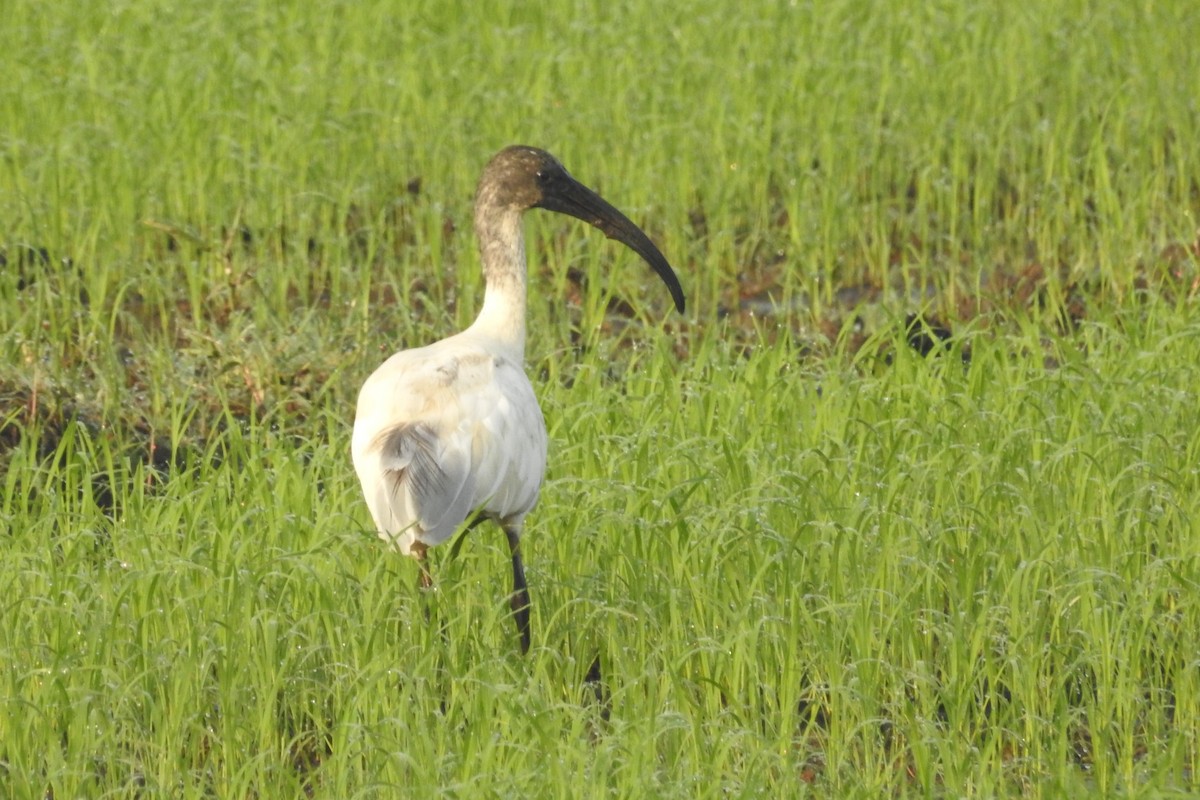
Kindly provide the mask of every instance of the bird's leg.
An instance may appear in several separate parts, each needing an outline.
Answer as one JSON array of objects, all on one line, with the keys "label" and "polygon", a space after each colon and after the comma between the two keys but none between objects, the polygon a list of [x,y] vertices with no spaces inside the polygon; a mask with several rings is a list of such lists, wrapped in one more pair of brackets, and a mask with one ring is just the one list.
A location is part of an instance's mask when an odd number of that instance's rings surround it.
[{"label": "bird's leg", "polygon": [[530,625],[530,600],[524,573],[522,560],[520,552],[520,532],[519,528],[504,526],[512,556],[513,588],[510,602],[520,637],[522,654],[527,654],[531,644]]},{"label": "bird's leg", "polygon": [[[432,577],[427,556],[428,546],[422,542],[416,540],[412,545],[410,551],[413,557],[417,559],[420,569],[418,582],[421,592],[424,617],[427,625],[433,623],[435,596]],[[443,640],[447,640],[447,623],[443,621],[440,632]]]},{"label": "bird's leg", "polygon": [[431,575],[428,564],[427,555],[428,546],[424,543],[420,541],[414,541],[410,551],[413,556],[418,562],[420,569],[419,585],[422,590],[427,590],[431,589],[433,584]]},{"label": "bird's leg", "polygon": [[600,657],[597,653],[583,680],[584,689],[590,696],[585,699],[598,708],[601,721],[608,722],[611,714],[611,699],[609,691],[603,677]]}]

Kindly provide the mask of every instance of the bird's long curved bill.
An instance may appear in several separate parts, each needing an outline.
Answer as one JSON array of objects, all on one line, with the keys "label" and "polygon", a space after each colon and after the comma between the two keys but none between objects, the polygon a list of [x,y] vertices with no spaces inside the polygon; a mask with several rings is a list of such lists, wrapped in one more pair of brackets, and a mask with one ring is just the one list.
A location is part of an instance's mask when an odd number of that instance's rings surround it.
[{"label": "bird's long curved bill", "polygon": [[654,270],[666,285],[678,311],[683,312],[685,307],[683,291],[677,276],[662,253],[643,231],[621,212],[593,191],[569,176],[564,176],[552,190],[544,191],[542,199],[537,205],[542,208],[575,217],[603,231],[607,237],[621,242],[639,254]]}]

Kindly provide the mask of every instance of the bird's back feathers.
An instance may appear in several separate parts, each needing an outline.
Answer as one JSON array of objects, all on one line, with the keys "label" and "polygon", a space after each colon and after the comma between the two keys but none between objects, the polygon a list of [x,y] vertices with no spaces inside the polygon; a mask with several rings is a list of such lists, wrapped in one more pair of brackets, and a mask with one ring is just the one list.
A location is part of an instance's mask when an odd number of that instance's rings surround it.
[{"label": "bird's back feathers", "polygon": [[447,540],[476,509],[501,521],[516,524],[535,506],[546,463],[546,435],[541,413],[522,365],[489,349],[467,332],[426,347],[395,354],[370,377],[360,393],[353,440],[354,463],[379,532],[407,554],[416,540],[431,546]]}]

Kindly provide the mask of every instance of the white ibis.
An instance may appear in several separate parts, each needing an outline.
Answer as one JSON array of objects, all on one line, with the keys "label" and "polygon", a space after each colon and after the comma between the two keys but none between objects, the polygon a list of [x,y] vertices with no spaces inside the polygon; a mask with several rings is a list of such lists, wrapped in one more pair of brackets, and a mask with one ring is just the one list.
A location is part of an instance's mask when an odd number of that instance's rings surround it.
[{"label": "white ibis", "polygon": [[524,519],[537,502],[546,464],[547,434],[536,396],[523,368],[525,339],[526,265],[521,219],[527,208],[542,208],[580,218],[639,253],[667,285],[677,309],[684,310],[683,292],[670,264],[642,230],[593,191],[576,181],[550,153],[528,146],[511,146],[499,152],[485,167],[476,192],[474,224],[480,248],[486,285],[483,306],[474,323],[462,332],[424,347],[396,352],[366,380],[359,394],[352,444],[353,462],[380,537],[421,564],[421,587],[431,586],[426,550],[445,541],[466,524],[471,527],[488,518],[504,530],[511,551],[513,588],[510,599],[523,653],[530,647],[529,599],[520,550]]}]

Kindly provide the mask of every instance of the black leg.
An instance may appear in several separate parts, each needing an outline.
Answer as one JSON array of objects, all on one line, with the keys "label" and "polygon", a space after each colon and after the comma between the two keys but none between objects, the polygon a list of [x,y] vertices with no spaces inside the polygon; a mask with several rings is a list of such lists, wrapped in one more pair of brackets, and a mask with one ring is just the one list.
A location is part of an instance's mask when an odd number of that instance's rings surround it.
[{"label": "black leg", "polygon": [[611,698],[607,687],[603,679],[600,656],[596,655],[585,676],[583,682],[585,693],[591,696],[585,697],[585,702],[589,702],[599,709],[600,717],[603,722],[609,722],[611,710]]},{"label": "black leg", "polygon": [[510,598],[510,605],[512,609],[520,637],[522,654],[527,654],[531,646],[530,623],[530,600],[524,573],[520,550],[520,533],[519,528],[504,527],[512,556],[513,584],[513,591]]}]

